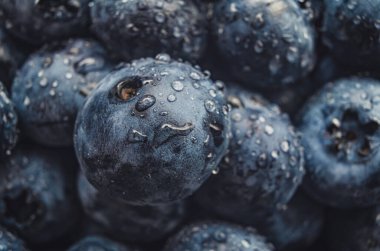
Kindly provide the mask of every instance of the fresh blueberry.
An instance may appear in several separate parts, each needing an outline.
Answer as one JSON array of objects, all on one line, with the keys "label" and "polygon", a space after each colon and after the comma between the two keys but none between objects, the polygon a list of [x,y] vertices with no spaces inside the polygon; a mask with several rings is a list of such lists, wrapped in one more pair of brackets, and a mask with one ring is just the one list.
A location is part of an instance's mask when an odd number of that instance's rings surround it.
[{"label": "fresh blueberry", "polygon": [[344,0],[339,0],[331,1],[324,1],[325,6],[323,26],[323,37],[324,43],[330,50],[333,56],[343,64],[359,68],[365,67],[378,69],[376,68],[380,61],[380,0],[368,0],[364,1]]},{"label": "fresh blueberry", "polygon": [[284,207],[268,211],[267,216],[262,218],[258,219],[258,223],[254,225],[260,233],[264,234],[274,245],[279,250],[298,250],[310,246],[319,236],[321,232],[324,220],[324,210],[320,205],[307,197],[300,191],[298,191],[289,203]]},{"label": "fresh blueberry", "polygon": [[10,86],[13,78],[18,68],[22,63],[25,58],[25,53],[21,51],[12,38],[6,33],[4,29],[0,27],[0,80],[8,87]]},{"label": "fresh blueberry", "polygon": [[288,116],[280,112],[279,107],[267,103],[260,97],[242,89],[230,88],[228,96],[228,102],[232,108],[231,115],[232,122],[231,126],[232,136],[228,151],[219,166],[219,171],[215,171],[213,176],[203,185],[197,194],[197,199],[202,206],[213,211],[224,218],[236,221],[242,224],[252,224],[263,216],[254,212],[267,212],[263,209],[281,207],[289,201],[300,184],[304,175],[303,158],[303,149],[300,144],[300,139],[290,122]]},{"label": "fresh blueberry", "polygon": [[328,250],[337,251],[376,251],[380,250],[380,227],[379,223],[380,217],[380,206],[373,207],[375,208],[352,210],[329,210],[328,219],[326,230],[326,240],[330,249]]},{"label": "fresh blueberry", "polygon": [[79,195],[84,209],[87,215],[100,225],[104,231],[115,239],[122,241],[143,242],[149,242],[161,240],[173,231],[182,221],[185,215],[185,204],[183,201],[170,204],[165,204],[154,206],[136,206],[130,205],[119,199],[114,199],[106,196],[98,192],[87,180],[84,175],[80,175],[78,179],[78,185]]},{"label": "fresh blueberry", "polygon": [[122,244],[101,236],[97,236],[93,235],[95,236],[89,236],[82,239],[69,248],[67,251],[137,251],[137,249],[125,246]]},{"label": "fresh blueberry", "polygon": [[53,43],[46,46],[34,54],[26,61],[24,65],[18,72],[12,87],[12,99],[15,105],[20,118],[22,132],[32,139],[36,142],[48,146],[69,146],[73,144],[73,133],[76,116],[79,109],[83,104],[86,97],[97,84],[110,70],[111,66],[104,49],[97,43],[91,40],[76,39],[63,42]]},{"label": "fresh blueberry", "polygon": [[352,78],[339,80],[327,85],[316,95],[312,98],[304,108],[299,120],[299,129],[303,133],[302,142],[305,149],[305,160],[306,174],[304,182],[304,187],[308,193],[321,202],[334,207],[346,208],[357,207],[366,207],[380,202],[380,153],[377,148],[380,143],[380,132],[379,128],[380,118],[380,81],[363,78]]},{"label": "fresh blueberry", "polygon": [[168,53],[173,57],[178,58],[182,58],[193,61],[199,59],[206,44],[207,30],[207,24],[205,15],[192,1],[152,0],[132,0],[128,1],[120,0],[94,0],[91,10],[92,22],[92,30],[104,43],[110,50],[116,53],[125,60],[130,60],[142,57],[150,57],[162,52]]},{"label": "fresh blueberry", "polygon": [[256,233],[255,229],[249,228],[244,228],[239,226],[221,222],[200,222],[186,226],[178,233],[168,241],[164,251],[182,251],[186,250],[193,251],[216,250],[226,250],[231,251],[235,250],[242,251],[270,251],[274,250],[272,244],[267,244],[264,238]]},{"label": "fresh blueberry", "polygon": [[90,19],[89,10],[89,6],[90,0],[57,0],[53,1],[47,0],[18,0],[14,1],[4,0],[0,0],[0,19],[2,19],[5,24],[6,29],[15,35],[32,44],[41,44],[48,41],[61,39],[74,35],[83,35],[86,31]]},{"label": "fresh blueberry", "polygon": [[307,75],[312,69],[314,65],[314,32],[310,24],[306,19],[295,0],[280,0],[276,1],[268,0],[220,0],[215,6],[212,28],[216,45],[220,54],[228,65],[232,75],[239,81],[250,87],[272,88],[290,84]]},{"label": "fresh blueberry", "polygon": [[1,82],[0,83],[0,140],[0,156],[7,154],[9,155],[11,151],[16,144],[18,137],[18,133],[17,126],[18,118],[14,108],[13,104],[9,98],[7,92]]},{"label": "fresh blueberry", "polygon": [[190,195],[205,181],[216,168],[220,160],[227,150],[230,127],[228,109],[223,90],[223,85],[214,83],[199,70],[186,63],[172,61],[168,55],[160,54],[154,59],[150,58],[138,60],[126,65],[121,65],[120,69],[110,74],[100,82],[99,87],[91,93],[77,118],[74,139],[76,151],[81,167],[89,181],[102,193],[121,198],[134,205],[150,205],[177,201]]},{"label": "fresh blueberry", "polygon": [[75,170],[76,165],[74,155],[71,150],[50,150],[31,145],[18,148],[2,165],[0,171],[0,223],[17,232],[26,240],[31,243],[36,244],[46,243],[55,240],[65,234],[75,225],[79,210],[79,202],[76,195]]},{"label": "fresh blueberry", "polygon": [[28,250],[25,246],[23,241],[2,227],[0,227],[0,250],[9,251],[28,251]]}]

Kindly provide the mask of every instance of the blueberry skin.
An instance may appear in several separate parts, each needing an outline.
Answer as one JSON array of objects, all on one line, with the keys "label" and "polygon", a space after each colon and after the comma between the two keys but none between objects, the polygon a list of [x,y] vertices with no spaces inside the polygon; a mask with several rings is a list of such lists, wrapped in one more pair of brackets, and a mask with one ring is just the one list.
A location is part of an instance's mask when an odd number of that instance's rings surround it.
[{"label": "blueberry skin", "polygon": [[95,235],[93,236],[88,236],[80,240],[67,250],[68,251],[93,251],[97,250],[106,251],[137,251],[137,249],[125,246],[121,244],[104,237]]},{"label": "blueberry skin", "polygon": [[24,242],[16,236],[2,227],[0,227],[0,244],[1,250],[21,251],[28,251],[28,250],[25,246]]},{"label": "blueberry skin", "polygon": [[180,251],[187,250],[192,251],[215,250],[244,251],[270,251],[274,250],[272,244],[267,244],[264,238],[256,233],[255,229],[249,228],[244,228],[237,225],[221,222],[199,222],[186,226],[169,240],[163,251]]},{"label": "blueberry skin", "polygon": [[377,69],[376,65],[380,62],[379,58],[380,54],[380,0],[354,1],[341,0],[333,1],[324,1],[325,8],[323,26],[323,40],[325,45],[329,48],[332,55],[343,64],[349,66],[371,68]]},{"label": "blueberry skin", "polygon": [[90,21],[89,8],[90,0],[61,0],[55,1],[37,0],[17,0],[13,1],[5,0],[0,0],[0,18],[5,24],[5,28],[18,37],[32,44],[42,44],[54,40],[58,40],[76,35],[81,35],[86,32]]},{"label": "blueberry skin", "polygon": [[223,0],[215,4],[212,28],[215,42],[220,54],[230,69],[231,74],[239,81],[249,87],[274,88],[290,84],[305,76],[314,68],[314,32],[310,24],[304,16],[300,8],[294,0],[281,0],[277,1],[267,0]]},{"label": "blueberry skin", "polygon": [[150,57],[154,56],[158,53],[169,53],[172,57],[195,61],[200,58],[206,45],[207,25],[205,13],[199,9],[192,1],[186,1],[180,0],[176,1],[162,0],[164,1],[148,0],[143,1],[137,0],[126,1],[120,0],[109,1],[99,0],[94,0],[91,10],[92,23],[92,30],[105,45],[109,50],[113,52],[123,59],[128,61],[142,57]]},{"label": "blueberry skin", "polygon": [[16,231],[24,239],[33,244],[40,244],[50,242],[56,240],[65,234],[77,223],[78,215],[80,211],[79,202],[76,193],[75,175],[76,171],[76,167],[74,155],[70,150],[49,150],[33,145],[17,148],[14,153],[2,165],[0,172],[0,223],[12,230]]},{"label": "blueberry skin", "polygon": [[17,128],[18,118],[16,113],[12,102],[9,98],[7,92],[4,87],[0,81],[0,140],[0,156],[3,156],[10,153],[10,152],[15,146],[17,142],[18,138],[18,132]]},{"label": "blueberry skin", "polygon": [[252,224],[262,217],[261,213],[254,212],[266,212],[266,208],[280,207],[289,201],[300,184],[304,175],[303,158],[303,150],[300,144],[300,137],[294,130],[286,114],[281,113],[278,107],[267,103],[260,97],[245,90],[231,87],[228,93],[228,102],[232,108],[231,115],[231,126],[232,136],[227,153],[220,164],[218,172],[207,181],[196,194],[196,198],[203,207],[210,210],[227,219],[233,220],[243,224]]},{"label": "blueberry skin", "polygon": [[0,52],[1,50],[0,57],[0,81],[4,83],[8,88],[11,84],[14,76],[18,68],[22,63],[25,58],[25,53],[20,50],[16,45],[14,40],[5,32],[4,28],[0,27]]},{"label": "blueberry skin", "polygon": [[76,39],[63,42],[51,43],[32,55],[18,72],[12,87],[12,99],[20,116],[20,120],[23,133],[36,142],[48,146],[71,146],[73,143],[73,133],[76,116],[78,111],[83,104],[86,97],[102,78],[111,71],[112,66],[108,58],[105,50],[95,41],[84,39]]},{"label": "blueberry skin", "polygon": [[327,85],[307,103],[299,119],[299,129],[303,134],[302,143],[305,149],[305,162],[306,174],[303,185],[307,192],[316,199],[323,203],[333,207],[345,208],[360,207],[367,207],[379,203],[380,197],[380,164],[380,153],[377,149],[380,139],[379,122],[380,105],[378,101],[380,97],[380,85],[379,81],[363,78],[352,78],[339,80]]},{"label": "blueberry skin", "polygon": [[149,58],[135,61],[106,76],[88,98],[77,118],[74,138],[75,148],[81,167],[89,181],[100,191],[114,197],[119,197],[133,205],[150,205],[177,201],[190,195],[210,176],[227,150],[230,127],[227,104],[221,84],[215,84],[199,70],[186,63],[172,61],[168,55],[162,54],[153,59]]},{"label": "blueberry skin", "polygon": [[298,250],[309,246],[314,243],[319,236],[321,232],[324,221],[324,210],[322,206],[310,199],[299,190],[287,205],[281,208],[277,208],[270,210],[266,217],[260,218],[258,223],[254,225],[258,230],[261,233],[268,237],[268,240],[271,241],[278,250]]},{"label": "blueberry skin", "polygon": [[328,215],[328,220],[326,230],[326,241],[330,249],[328,250],[339,251],[376,251],[380,250],[380,242],[379,231],[380,233],[379,220],[380,208],[377,206],[369,209],[351,210],[331,210]]},{"label": "blueberry skin", "polygon": [[148,242],[161,240],[174,230],[183,221],[185,214],[185,203],[182,201],[171,204],[165,204],[154,206],[136,206],[130,205],[119,199],[113,199],[98,192],[87,180],[84,175],[80,175],[78,179],[78,191],[82,205],[86,214],[101,226],[104,231],[115,239],[125,242],[129,241],[134,242]]}]

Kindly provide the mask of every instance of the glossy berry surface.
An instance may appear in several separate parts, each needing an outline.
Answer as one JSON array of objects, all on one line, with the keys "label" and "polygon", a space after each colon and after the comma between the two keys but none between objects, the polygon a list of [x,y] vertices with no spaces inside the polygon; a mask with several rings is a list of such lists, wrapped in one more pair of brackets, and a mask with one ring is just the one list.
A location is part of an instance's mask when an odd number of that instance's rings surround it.
[{"label": "glossy berry surface", "polygon": [[17,127],[18,117],[15,111],[14,106],[12,102],[9,98],[6,89],[0,81],[0,140],[0,156],[11,153],[9,152],[13,149],[17,142],[18,136],[18,132]]},{"label": "glossy berry surface", "polygon": [[32,44],[40,44],[45,42],[68,37],[72,35],[76,35],[83,34],[89,24],[90,17],[89,12],[89,6],[90,0],[59,0],[55,1],[45,0],[14,0],[16,1],[0,0],[0,19],[2,19],[5,24],[6,29],[15,35]]},{"label": "glossy berry surface", "polygon": [[232,136],[227,154],[224,157],[218,168],[219,172],[215,173],[201,188],[197,195],[198,200],[202,206],[213,211],[222,216],[236,221],[242,224],[248,224],[254,222],[262,216],[252,214],[262,208],[268,208],[281,207],[289,201],[302,180],[304,172],[303,161],[303,150],[300,144],[300,139],[286,115],[281,113],[277,106],[269,104],[260,97],[243,89],[233,88],[228,91],[228,101],[231,108],[231,126]]},{"label": "glossy berry surface", "polygon": [[94,236],[89,236],[82,239],[69,248],[68,251],[98,251],[96,250],[103,251],[137,251],[137,249],[130,248],[121,244],[111,240],[105,237],[99,236]]},{"label": "glossy berry surface", "polygon": [[95,88],[97,84],[111,69],[111,64],[104,49],[95,41],[83,39],[76,39],[67,41],[49,44],[37,52],[30,56],[23,66],[18,72],[12,87],[12,99],[20,116],[21,127],[24,133],[30,138],[36,142],[48,146],[69,146],[73,144],[73,136],[74,125],[77,113],[83,104],[86,97]]},{"label": "glossy berry surface", "polygon": [[366,207],[378,203],[380,198],[380,185],[378,181],[380,173],[380,155],[378,148],[380,134],[379,127],[379,118],[380,107],[378,101],[380,97],[380,83],[375,80],[360,78],[339,80],[325,87],[309,101],[300,117],[299,128],[303,135],[303,144],[305,148],[306,172],[304,187],[310,195],[322,202],[331,206],[344,208],[359,207]]},{"label": "glossy berry surface", "polygon": [[224,63],[229,65],[230,72],[237,80],[250,87],[275,88],[292,83],[305,76],[311,71],[314,65],[314,33],[310,24],[306,19],[300,8],[294,0],[281,0],[277,1],[267,0],[222,0],[215,4],[212,28],[214,39],[220,55],[224,58]]},{"label": "glossy berry surface", "polygon": [[146,1],[134,0],[127,1],[119,0],[111,1],[95,0],[91,9],[92,23],[92,30],[107,47],[112,51],[116,53],[123,59],[128,61],[142,57],[150,57],[154,56],[158,53],[168,53],[174,58],[182,58],[193,61],[199,59],[205,47],[207,34],[206,31],[207,26],[205,14],[191,1],[187,1],[179,0],[175,1],[167,0],[144,0]]},{"label": "glossy berry surface", "polygon": [[177,201],[191,195],[210,176],[227,149],[229,132],[230,128],[227,103],[221,85],[216,85],[202,72],[188,64],[173,61],[166,55],[160,55],[153,59],[149,58],[135,61],[128,65],[120,66],[120,69],[108,75],[90,95],[77,118],[74,138],[76,151],[81,167],[89,181],[101,192],[123,199],[129,203],[137,205],[147,205]]},{"label": "glossy berry surface", "polygon": [[379,62],[380,48],[380,0],[375,0],[357,1],[338,0],[334,1],[324,1],[325,7],[323,23],[323,40],[325,45],[329,48],[331,53],[341,64],[359,68],[375,68]]},{"label": "glossy berry surface", "polygon": [[274,250],[272,245],[266,243],[264,238],[257,234],[254,229],[246,228],[231,224],[219,222],[201,222],[186,226],[173,237],[168,242],[163,251],[180,251],[187,250],[192,251],[215,250],[224,250],[255,251],[269,251]]},{"label": "glossy berry surface", "polygon": [[86,214],[101,226],[102,230],[114,238],[124,242],[128,241],[135,242],[149,242],[161,240],[173,232],[178,227],[185,217],[185,202],[183,201],[173,203],[154,206],[136,206],[130,205],[119,199],[115,199],[106,196],[98,192],[87,180],[84,175],[80,175],[78,181],[78,191],[82,205]]},{"label": "glossy berry surface", "polygon": [[34,146],[23,147],[16,149],[14,153],[6,161],[1,164],[0,175],[0,220],[1,224],[15,231],[26,240],[32,243],[38,244],[52,241],[62,236],[75,225],[79,210],[79,202],[76,195],[75,186],[75,162],[73,159],[73,153],[62,150],[50,150]]}]

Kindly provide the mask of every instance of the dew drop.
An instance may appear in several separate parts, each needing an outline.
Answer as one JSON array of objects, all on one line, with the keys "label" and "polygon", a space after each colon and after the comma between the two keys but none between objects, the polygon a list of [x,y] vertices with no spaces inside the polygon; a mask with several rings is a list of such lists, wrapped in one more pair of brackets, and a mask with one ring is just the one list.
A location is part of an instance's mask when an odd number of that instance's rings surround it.
[{"label": "dew drop", "polygon": [[153,106],[156,102],[156,98],[152,95],[145,95],[139,99],[136,104],[135,107],[137,111],[142,112]]}]

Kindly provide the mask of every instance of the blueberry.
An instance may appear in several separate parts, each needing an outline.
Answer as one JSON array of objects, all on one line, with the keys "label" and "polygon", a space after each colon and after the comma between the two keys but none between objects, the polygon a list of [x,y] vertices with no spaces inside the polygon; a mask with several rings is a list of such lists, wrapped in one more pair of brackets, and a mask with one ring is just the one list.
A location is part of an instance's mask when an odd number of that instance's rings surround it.
[{"label": "blueberry", "polygon": [[182,221],[185,215],[185,204],[183,201],[170,204],[165,204],[154,206],[136,206],[130,205],[119,199],[114,199],[106,196],[98,192],[87,180],[83,175],[79,175],[78,184],[79,195],[84,209],[88,216],[90,217],[101,226],[103,230],[115,239],[122,241],[145,242],[157,241],[162,239],[174,230]]},{"label": "blueberry", "polygon": [[295,0],[299,5],[304,13],[307,19],[308,20],[315,23],[318,22],[321,18],[323,10],[323,0]]},{"label": "blueberry", "polygon": [[8,228],[17,232],[26,240],[31,243],[38,244],[50,242],[55,240],[65,234],[75,225],[79,210],[79,202],[76,195],[75,176],[75,163],[74,154],[68,150],[49,150],[32,145],[24,146],[15,150],[14,154],[7,159],[0,170],[0,223]]},{"label": "blueberry", "polygon": [[326,239],[331,251],[375,251],[380,250],[380,238],[379,234],[380,230],[379,222],[380,214],[380,207],[377,206],[373,208],[354,210],[331,210],[328,215],[328,223],[326,227]]},{"label": "blueberry", "polygon": [[299,250],[300,248],[304,248],[311,245],[319,236],[321,232],[324,220],[324,210],[320,205],[307,197],[300,191],[298,191],[288,204],[284,207],[268,211],[265,217],[258,219],[258,223],[254,225],[260,233],[264,234],[275,246],[279,250]]},{"label": "blueberry", "polygon": [[14,40],[7,34],[3,28],[0,28],[0,81],[4,83],[7,87],[11,85],[12,80],[18,68],[22,63],[25,58],[25,53],[19,49]]},{"label": "blueberry", "polygon": [[228,142],[229,126],[228,108],[221,85],[214,85],[212,81],[199,70],[186,63],[172,61],[168,55],[162,54],[153,59],[149,58],[135,61],[110,74],[100,82],[99,86],[88,98],[77,118],[74,139],[76,151],[81,167],[89,181],[103,193],[121,198],[134,205],[149,205],[180,200],[192,194],[209,176],[216,167],[226,150]]},{"label": "blueberry", "polygon": [[337,0],[335,1],[325,1],[325,6],[323,26],[323,37],[324,43],[330,50],[332,55],[343,64],[355,67],[367,67],[377,69],[376,65],[380,62],[379,58],[380,54],[380,0],[357,1],[351,0]]},{"label": "blueberry", "polygon": [[137,249],[125,246],[122,244],[116,242],[104,237],[100,236],[94,236],[89,236],[82,239],[70,247],[67,251],[98,251],[96,250],[103,251],[137,251]]},{"label": "blueberry", "polygon": [[14,105],[8,97],[7,92],[1,82],[0,83],[0,140],[0,156],[7,154],[9,155],[11,151],[16,144],[18,137],[18,133],[17,126],[18,118],[16,113],[14,109]]},{"label": "blueberry", "polygon": [[48,41],[61,39],[74,35],[82,35],[86,30],[90,20],[89,9],[90,0],[57,0],[53,1],[47,0],[19,0],[15,1],[1,0],[0,3],[0,19],[2,19],[5,24],[6,29],[15,35],[32,44],[41,44]]},{"label": "blueberry", "polygon": [[24,242],[13,234],[2,227],[0,227],[0,250],[22,251],[26,251],[28,250],[25,246]]},{"label": "blueberry", "polygon": [[219,52],[233,75],[237,80],[250,87],[273,88],[292,83],[305,76],[311,71],[314,65],[314,32],[309,22],[307,22],[300,8],[294,0],[280,0],[276,1],[268,0],[220,0],[215,6],[212,27],[215,42]]},{"label": "blueberry", "polygon": [[304,172],[303,161],[303,150],[300,144],[300,139],[286,115],[280,112],[278,107],[268,103],[260,97],[242,89],[230,88],[228,97],[228,101],[232,108],[231,115],[232,122],[231,126],[232,136],[228,151],[219,166],[219,172],[215,171],[213,176],[203,185],[197,194],[197,200],[204,207],[213,211],[224,218],[233,220],[243,224],[249,224],[254,222],[262,216],[254,213],[266,210],[259,210],[275,207],[281,207],[289,201],[302,180]]},{"label": "blueberry", "polygon": [[379,189],[380,185],[378,181],[380,177],[380,153],[377,146],[380,142],[379,119],[380,107],[379,103],[380,97],[380,85],[379,81],[363,78],[341,79],[326,86],[308,102],[300,116],[299,123],[299,128],[303,135],[302,142],[304,146],[306,155],[305,160],[306,174],[304,182],[304,187],[308,193],[321,202],[334,207],[348,208],[355,207],[364,207],[379,203],[380,199]]},{"label": "blueberry", "polygon": [[78,110],[83,104],[86,97],[102,78],[110,71],[111,65],[103,48],[98,44],[91,40],[77,39],[64,42],[53,43],[46,46],[31,56],[24,65],[18,72],[12,87],[12,97],[19,115],[22,128],[24,133],[36,142],[48,146],[69,146],[73,144],[72,138],[75,120]]},{"label": "blueberry", "polygon": [[163,251],[180,251],[187,250],[192,251],[215,250],[227,250],[231,251],[235,250],[244,251],[269,251],[274,250],[271,244],[267,244],[262,236],[258,235],[254,229],[250,228],[244,228],[236,225],[220,222],[201,222],[186,226],[182,230],[169,240]]},{"label": "blueberry", "polygon": [[150,57],[162,52],[169,53],[172,57],[190,60],[196,60],[202,55],[206,42],[206,28],[207,24],[205,16],[192,1],[152,0],[132,0],[128,1],[118,0],[94,0],[91,10],[92,22],[92,30],[104,43],[110,50],[116,53],[125,60],[129,60],[144,57]]}]

